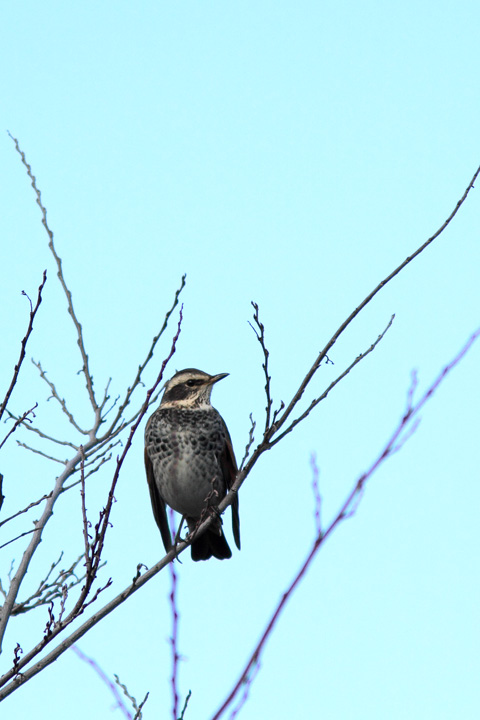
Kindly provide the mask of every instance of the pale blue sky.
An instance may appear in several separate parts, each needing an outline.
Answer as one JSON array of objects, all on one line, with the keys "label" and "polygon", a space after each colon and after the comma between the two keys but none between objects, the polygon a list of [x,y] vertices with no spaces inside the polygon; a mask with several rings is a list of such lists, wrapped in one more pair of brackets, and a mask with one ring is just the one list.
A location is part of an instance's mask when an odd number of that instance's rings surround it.
[{"label": "pale blue sky", "polygon": [[[288,400],[328,337],[372,288],[441,225],[458,201],[480,161],[479,7],[477,2],[203,2],[47,2],[5,4],[0,15],[1,125],[18,138],[37,176],[80,319],[98,389],[112,376],[112,396],[129,384],[186,271],[183,333],[169,372],[190,366],[231,375],[215,389],[213,400],[229,425],[238,458],[244,453],[251,411],[261,427],[264,402],[260,350],[248,325],[251,299],[259,302],[271,355],[274,401]],[[478,421],[480,348],[475,346],[425,409],[416,435],[371,481],[357,515],[333,535],[290,604],[266,650],[242,719],[316,717],[349,720],[478,718],[479,710],[479,482]],[[305,404],[376,338],[394,312],[397,319],[381,344],[286,441],[262,458],[240,492],[242,551],[225,563],[194,564],[186,557],[179,569],[181,692],[193,691],[187,718],[210,718],[237,677],[275,605],[308,550],[314,531],[310,455],[316,452],[326,517],[333,515],[353,483],[377,455],[401,415],[413,368],[425,388],[480,324],[480,199],[476,188],[452,226],[371,304],[329,354],[335,364],[322,368]],[[1,138],[2,378],[10,376],[28,313],[21,289],[34,296],[45,266],[50,274],[29,355],[41,360],[81,418],[87,417],[77,351],[33,193],[6,131]],[[144,718],[170,717],[168,575],[164,572],[79,643],[110,675],[116,672],[138,698],[151,691]],[[100,680],[70,652],[3,703],[5,717],[61,718],[68,706],[70,719],[120,717]],[[131,580],[138,562],[154,565],[162,550],[144,479],[140,433],[121,477],[107,549],[115,594]],[[11,446],[2,456],[6,515],[49,489],[58,468]],[[54,554],[64,549],[69,559],[82,551],[80,500],[75,491],[58,508],[29,579],[33,587]],[[21,411],[32,398],[40,402],[37,421],[54,434],[70,433],[29,363],[12,407]],[[47,615],[40,611],[12,624],[4,655],[7,666],[17,640],[25,650],[42,635]],[[88,487],[90,512],[101,507],[112,469],[107,467]],[[20,542],[1,552],[1,578],[22,550]],[[147,381],[156,377],[168,340],[157,353]]]}]

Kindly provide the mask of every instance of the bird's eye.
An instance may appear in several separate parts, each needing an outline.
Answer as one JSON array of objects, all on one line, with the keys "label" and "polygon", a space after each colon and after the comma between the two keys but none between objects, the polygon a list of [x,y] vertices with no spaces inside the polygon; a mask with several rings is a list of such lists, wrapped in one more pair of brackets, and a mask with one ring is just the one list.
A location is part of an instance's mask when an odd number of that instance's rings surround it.
[{"label": "bird's eye", "polygon": [[186,384],[187,386],[192,387],[196,385],[197,384],[195,380],[193,379],[191,379],[186,382]]}]

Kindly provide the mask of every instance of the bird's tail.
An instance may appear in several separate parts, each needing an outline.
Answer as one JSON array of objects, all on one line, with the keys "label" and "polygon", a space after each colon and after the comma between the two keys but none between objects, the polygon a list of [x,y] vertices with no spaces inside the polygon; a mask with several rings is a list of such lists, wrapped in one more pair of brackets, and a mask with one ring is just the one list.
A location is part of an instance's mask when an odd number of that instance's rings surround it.
[{"label": "bird's tail", "polygon": [[192,542],[191,549],[192,560],[196,561],[207,560],[213,556],[220,560],[231,558],[232,553],[221,528],[208,528],[204,533]]}]

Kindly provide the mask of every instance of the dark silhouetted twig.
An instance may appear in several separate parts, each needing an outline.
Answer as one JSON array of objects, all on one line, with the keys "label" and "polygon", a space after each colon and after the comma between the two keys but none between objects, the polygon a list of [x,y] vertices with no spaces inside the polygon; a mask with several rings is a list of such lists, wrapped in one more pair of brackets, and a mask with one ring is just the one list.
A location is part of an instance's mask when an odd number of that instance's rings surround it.
[{"label": "dark silhouetted twig", "polygon": [[42,301],[42,292],[47,278],[46,269],[43,274],[43,278],[38,290],[37,301],[34,309],[30,299],[24,291],[23,294],[27,296],[30,304],[30,318],[26,334],[21,343],[21,348],[19,358],[14,368],[13,376],[11,382],[4,399],[0,407],[0,421],[4,413],[18,378],[21,366],[25,357],[26,346],[32,332],[34,319]]}]

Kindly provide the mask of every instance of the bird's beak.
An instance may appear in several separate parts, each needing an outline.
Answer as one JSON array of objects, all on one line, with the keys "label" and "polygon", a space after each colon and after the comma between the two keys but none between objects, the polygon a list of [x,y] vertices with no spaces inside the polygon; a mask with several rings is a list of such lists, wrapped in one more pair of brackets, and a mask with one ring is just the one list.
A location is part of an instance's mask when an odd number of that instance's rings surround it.
[{"label": "bird's beak", "polygon": [[211,377],[208,382],[208,383],[212,385],[228,376],[230,374],[226,373],[222,373]]}]

